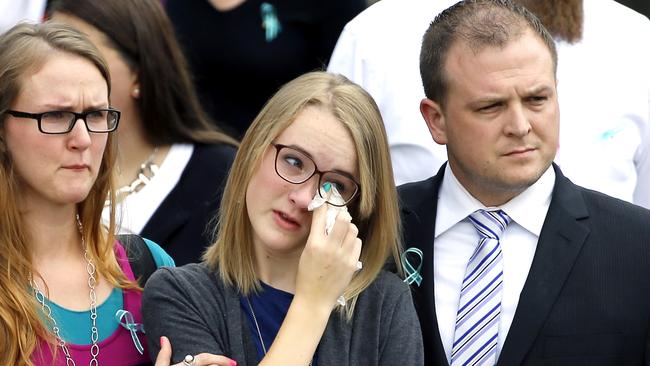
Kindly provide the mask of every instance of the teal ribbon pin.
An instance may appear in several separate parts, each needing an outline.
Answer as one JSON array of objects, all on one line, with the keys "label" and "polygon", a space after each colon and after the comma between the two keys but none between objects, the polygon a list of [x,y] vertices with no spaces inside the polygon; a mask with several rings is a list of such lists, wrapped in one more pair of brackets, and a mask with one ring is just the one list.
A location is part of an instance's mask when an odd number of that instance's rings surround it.
[{"label": "teal ribbon pin", "polygon": [[275,8],[272,4],[265,2],[261,4],[260,8],[262,19],[262,26],[265,30],[265,38],[268,43],[274,40],[282,30],[282,27],[278,19]]},{"label": "teal ribbon pin", "polygon": [[120,309],[116,312],[115,317],[119,324],[130,332],[134,345],[137,351],[141,354],[143,354],[144,348],[141,343],[137,335],[138,331],[144,334],[145,332],[143,324],[139,323],[135,323],[133,315],[128,311]]},{"label": "teal ribbon pin", "polygon": [[[403,267],[406,274],[406,278],[403,281],[409,285],[416,283],[419,287],[423,279],[420,273],[422,267],[423,257],[423,253],[420,249],[411,247],[404,251],[401,256],[401,262]],[[416,268],[409,260],[407,254],[414,253],[419,259],[419,263]]]},{"label": "teal ribbon pin", "polygon": [[603,140],[609,140],[613,138],[616,135],[621,132],[625,129],[625,126],[618,126],[616,127],[611,129],[604,132],[600,135],[600,139]]}]

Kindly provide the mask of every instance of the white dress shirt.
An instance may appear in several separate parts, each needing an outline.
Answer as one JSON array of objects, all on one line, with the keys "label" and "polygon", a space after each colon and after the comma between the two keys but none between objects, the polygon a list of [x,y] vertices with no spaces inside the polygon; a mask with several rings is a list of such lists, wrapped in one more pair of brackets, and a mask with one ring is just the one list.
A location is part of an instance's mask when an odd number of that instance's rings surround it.
[{"label": "white dress shirt", "polygon": [[425,97],[419,72],[419,59],[422,37],[432,19],[440,12],[456,1],[454,0],[382,0],[369,7],[346,25],[334,50],[328,66],[328,71],[342,74],[363,87],[372,95],[379,107],[384,121],[390,148],[395,181],[396,185],[425,179],[435,174],[441,165],[447,160],[444,146],[437,145],[433,140],[419,110],[419,103]]},{"label": "white dress shirt", "polygon": [[[139,191],[126,196],[123,201],[116,206],[116,217],[118,233],[132,233],[139,234],[164,200],[177,184],[192,155],[194,148],[193,144],[173,144],[170,148],[163,162],[160,166],[158,171],[146,186]],[[108,224],[109,212],[108,207],[105,207],[102,214],[103,223]]]},{"label": "white dress shirt", "polygon": [[0,21],[0,33],[3,33],[18,23],[23,22],[38,23],[42,21],[45,11],[47,3],[47,0],[0,0]]},{"label": "white dress shirt", "polygon": [[460,184],[447,164],[438,199],[434,246],[434,285],[435,307],[440,336],[448,361],[450,361],[461,288],[467,264],[479,241],[479,236],[474,226],[466,217],[478,209],[502,209],[512,220],[500,238],[503,260],[503,286],[497,352],[497,358],[502,348],[515,313],[520,295],[532,263],[538,239],[550,204],[556,174],[551,166],[536,183],[505,204],[499,207],[486,207],[477,200]]},{"label": "white dress shirt", "polygon": [[[650,208],[650,21],[642,15],[611,0],[584,0],[584,14],[583,39],[577,44],[558,43],[558,90],[561,115],[560,134],[560,147],[556,161],[562,168],[564,174],[578,184]],[[424,95],[419,69],[419,56],[423,34],[437,14],[456,1],[450,0],[381,0],[360,14],[346,25],[333,52],[328,71],[341,73],[366,89],[376,101],[383,117],[390,146],[396,184],[422,180],[435,174],[446,158],[446,150],[434,142],[419,111],[419,104]]]}]

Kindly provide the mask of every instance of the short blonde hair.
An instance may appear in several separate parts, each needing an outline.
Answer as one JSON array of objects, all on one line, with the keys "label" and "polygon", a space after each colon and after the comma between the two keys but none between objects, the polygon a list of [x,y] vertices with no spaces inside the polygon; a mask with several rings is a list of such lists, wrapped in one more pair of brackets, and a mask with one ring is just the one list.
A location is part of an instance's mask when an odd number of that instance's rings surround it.
[{"label": "short blonde hair", "polygon": [[359,228],[359,236],[363,243],[361,258],[365,267],[355,275],[344,294],[348,300],[347,315],[351,318],[357,297],[376,277],[391,255],[397,264],[401,245],[399,213],[386,134],[379,110],[372,98],[366,91],[343,76],[320,72],[311,72],[297,78],[283,86],[267,103],[253,122],[243,139],[233,164],[225,189],[216,229],[216,240],[207,250],[203,257],[208,266],[217,272],[227,284],[237,287],[240,292],[246,295],[259,289],[259,280],[255,272],[252,228],[247,212],[245,198],[251,177],[260,168],[263,156],[272,141],[288,127],[306,106],[317,106],[327,110],[349,130],[357,150],[360,191],[351,208],[353,220]]}]

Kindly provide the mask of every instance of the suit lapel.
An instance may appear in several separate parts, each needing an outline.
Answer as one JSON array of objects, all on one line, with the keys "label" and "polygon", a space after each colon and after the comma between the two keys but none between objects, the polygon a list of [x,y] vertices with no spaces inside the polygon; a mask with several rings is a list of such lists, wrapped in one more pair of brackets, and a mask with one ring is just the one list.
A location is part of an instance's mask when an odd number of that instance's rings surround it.
[{"label": "suit lapel", "polygon": [[412,247],[420,249],[423,253],[423,260],[421,274],[423,278],[420,286],[414,283],[411,286],[422,329],[426,365],[448,365],[440,337],[435,309],[433,256],[436,212],[439,191],[446,163],[439,171],[437,175],[425,181],[405,186],[406,187],[418,185],[416,189],[405,188],[409,193],[400,196],[409,204],[402,207],[402,213],[404,220],[404,244],[405,250]]},{"label": "suit lapel", "polygon": [[514,318],[498,361],[498,365],[518,365],[522,364],[530,348],[542,329],[544,322],[558,296],[589,233],[589,229],[584,221],[588,219],[588,213],[583,199],[577,187],[562,175],[558,167],[554,165],[556,176],[555,184],[550,207],[543,226],[529,273],[520,297]]}]

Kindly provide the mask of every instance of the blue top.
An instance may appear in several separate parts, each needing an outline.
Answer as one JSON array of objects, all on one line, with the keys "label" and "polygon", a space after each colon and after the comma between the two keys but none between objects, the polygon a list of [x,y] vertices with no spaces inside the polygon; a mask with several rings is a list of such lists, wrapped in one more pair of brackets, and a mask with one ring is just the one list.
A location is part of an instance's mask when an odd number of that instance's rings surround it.
[{"label": "blue top", "polygon": [[[248,321],[249,328],[253,340],[257,350],[258,362],[261,361],[265,354],[262,345],[262,340],[267,351],[269,350],[282,324],[290,306],[294,296],[293,294],[274,288],[260,281],[262,289],[258,294],[253,293],[247,298],[240,295],[240,305]],[[317,352],[316,350],[311,365],[317,365]],[[259,334],[255,321],[256,320],[259,327]],[[251,306],[255,316],[255,319],[251,310]],[[260,333],[262,338],[260,339]]]},{"label": "blue top", "polygon": [[[52,315],[59,325],[62,339],[69,343],[81,345],[86,345],[91,344],[90,315],[90,311],[75,311],[64,308],[50,301],[46,297],[46,302],[50,307],[52,311]],[[112,335],[117,329],[119,324],[115,316],[116,312],[123,308],[123,294],[122,289],[114,288],[108,298],[101,304],[97,305],[97,313],[96,324],[100,342]],[[144,240],[149,249],[158,268],[164,266],[175,267],[174,260],[157,244],[145,238]]]}]

